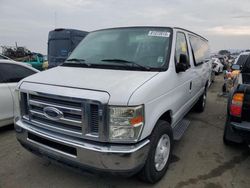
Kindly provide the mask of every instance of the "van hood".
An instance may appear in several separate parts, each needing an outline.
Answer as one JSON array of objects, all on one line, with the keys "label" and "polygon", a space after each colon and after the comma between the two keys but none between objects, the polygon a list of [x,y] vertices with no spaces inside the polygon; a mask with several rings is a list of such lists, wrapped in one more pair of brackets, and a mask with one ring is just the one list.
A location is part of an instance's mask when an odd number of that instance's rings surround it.
[{"label": "van hood", "polygon": [[24,79],[23,82],[29,82],[42,84],[76,88],[102,92],[107,92],[109,95],[109,105],[128,105],[129,100],[131,96],[135,90],[158,74],[158,72],[137,71],[121,70],[102,69],[90,68],[66,67],[62,67],[58,66],[60,67],[53,68],[49,70],[38,73]]}]

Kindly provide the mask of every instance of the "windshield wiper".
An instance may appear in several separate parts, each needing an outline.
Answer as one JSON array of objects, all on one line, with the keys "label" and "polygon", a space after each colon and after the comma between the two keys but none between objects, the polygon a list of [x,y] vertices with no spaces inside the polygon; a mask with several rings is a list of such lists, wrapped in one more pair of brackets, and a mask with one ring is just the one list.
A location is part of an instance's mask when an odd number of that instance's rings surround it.
[{"label": "windshield wiper", "polygon": [[65,60],[68,61],[70,61],[83,62],[85,61],[85,59],[73,58]]},{"label": "windshield wiper", "polygon": [[114,62],[127,65],[128,64],[136,65],[136,66],[141,68],[145,70],[150,70],[150,67],[142,65],[138,63],[132,61],[121,59],[103,59],[100,61],[113,62]]},{"label": "windshield wiper", "polygon": [[[62,64],[65,65],[69,65],[70,67],[70,65],[74,66],[74,64],[79,65],[87,66],[91,66],[91,64],[85,62],[85,59],[73,58],[69,59],[68,59],[65,61],[66,62]],[[66,63],[68,62],[78,62],[76,63]]]}]

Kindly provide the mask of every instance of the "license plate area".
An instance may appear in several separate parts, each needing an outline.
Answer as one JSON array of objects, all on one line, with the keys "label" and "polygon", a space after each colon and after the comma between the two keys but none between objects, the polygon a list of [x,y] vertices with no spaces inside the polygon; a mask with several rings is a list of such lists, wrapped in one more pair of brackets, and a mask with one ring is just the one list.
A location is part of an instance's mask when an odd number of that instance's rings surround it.
[{"label": "license plate area", "polygon": [[50,148],[60,151],[64,153],[66,153],[70,155],[77,156],[77,152],[76,148],[65,145],[55,142],[48,140],[44,138],[38,136],[29,132],[28,135],[28,139],[30,139],[30,140],[35,142],[39,144],[41,144]]}]

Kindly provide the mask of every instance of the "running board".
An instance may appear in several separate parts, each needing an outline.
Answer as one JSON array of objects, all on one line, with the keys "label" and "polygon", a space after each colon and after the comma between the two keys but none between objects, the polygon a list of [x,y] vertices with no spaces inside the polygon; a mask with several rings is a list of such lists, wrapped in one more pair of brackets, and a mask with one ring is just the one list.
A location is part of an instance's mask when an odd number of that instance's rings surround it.
[{"label": "running board", "polygon": [[173,129],[173,134],[174,140],[180,140],[186,130],[190,124],[190,121],[187,119],[182,119]]}]

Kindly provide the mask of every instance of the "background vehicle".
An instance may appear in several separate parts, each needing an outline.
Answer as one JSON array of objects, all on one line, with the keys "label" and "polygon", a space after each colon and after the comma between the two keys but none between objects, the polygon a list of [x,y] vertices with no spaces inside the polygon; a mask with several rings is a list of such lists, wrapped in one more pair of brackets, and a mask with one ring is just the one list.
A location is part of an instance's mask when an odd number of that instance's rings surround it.
[{"label": "background vehicle", "polygon": [[25,63],[29,64],[36,69],[42,71],[40,70],[44,70],[43,67],[44,59],[42,54],[37,53],[33,53],[26,58],[24,60]]},{"label": "background vehicle", "polygon": [[49,68],[57,66],[65,61],[68,56],[74,49],[78,44],[88,33],[89,32],[79,30],[71,29],[56,29],[49,32],[48,41],[48,60]]},{"label": "background vehicle", "polygon": [[234,64],[240,65],[241,66],[245,63],[247,59],[250,54],[250,52],[244,52],[240,53],[240,54],[235,60]]},{"label": "background vehicle", "polygon": [[213,69],[213,65],[214,64],[210,63],[212,64],[211,69],[210,73],[211,71],[210,75],[209,84],[210,82],[209,86],[210,85],[215,81],[215,73],[216,75],[214,68]]},{"label": "background vehicle", "polygon": [[241,68],[241,72],[238,76],[235,82],[235,86],[233,90],[231,91],[229,99],[228,98],[227,118],[224,131],[224,135],[223,139],[225,144],[240,143],[244,141],[248,144],[250,144],[250,115],[249,117],[250,111],[250,56],[249,54],[244,63],[242,63],[233,65],[232,69],[236,70]]},{"label": "background vehicle", "polygon": [[37,70],[33,68],[22,63],[17,62],[10,60],[0,60],[0,112],[0,127],[6,125],[13,123],[14,113],[14,101],[13,103],[14,90],[17,84],[20,80],[37,72],[39,72]]},{"label": "background vehicle", "polygon": [[214,71],[216,75],[217,75],[223,72],[223,70],[224,66],[218,58],[212,58],[213,63],[212,61],[213,69]]},{"label": "background vehicle", "polygon": [[192,32],[179,28],[157,27],[125,27],[99,30],[90,33],[77,47],[63,65],[27,78],[19,83],[17,95],[21,97],[21,106],[18,110],[15,125],[18,141],[26,148],[47,157],[59,159],[60,162],[86,168],[107,172],[125,173],[131,175],[139,172],[142,179],[152,183],[160,180],[164,175],[168,167],[173,146],[173,140],[178,140],[182,137],[190,122],[183,117],[194,107],[199,113],[205,109],[206,101],[206,93],[209,82],[210,70],[206,60],[209,56],[209,45],[206,39]]},{"label": "background vehicle", "polygon": [[212,62],[214,62],[210,59],[208,59],[204,62],[206,63],[208,67],[207,68],[208,71],[210,76],[209,75],[209,80],[208,84],[209,88],[214,81],[215,79],[215,71],[214,71]]}]

